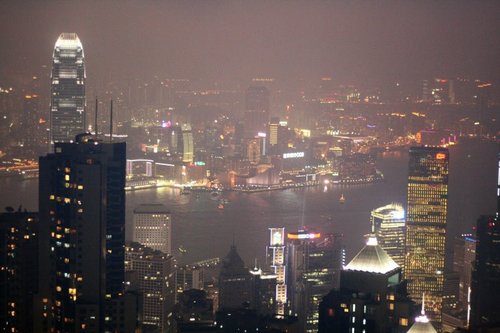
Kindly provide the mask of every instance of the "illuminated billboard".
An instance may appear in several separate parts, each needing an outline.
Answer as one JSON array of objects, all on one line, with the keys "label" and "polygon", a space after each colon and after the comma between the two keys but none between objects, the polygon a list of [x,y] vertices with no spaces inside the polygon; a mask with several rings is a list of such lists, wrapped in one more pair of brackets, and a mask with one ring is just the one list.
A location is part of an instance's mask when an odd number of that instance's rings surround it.
[{"label": "illuminated billboard", "polygon": [[289,233],[287,234],[287,238],[293,240],[312,239],[316,239],[321,237],[321,234],[319,233],[303,233],[297,232],[299,233]]},{"label": "illuminated billboard", "polygon": [[290,153],[284,153],[283,156],[284,159],[298,158],[302,158],[306,155],[305,154],[304,152],[292,152]]}]

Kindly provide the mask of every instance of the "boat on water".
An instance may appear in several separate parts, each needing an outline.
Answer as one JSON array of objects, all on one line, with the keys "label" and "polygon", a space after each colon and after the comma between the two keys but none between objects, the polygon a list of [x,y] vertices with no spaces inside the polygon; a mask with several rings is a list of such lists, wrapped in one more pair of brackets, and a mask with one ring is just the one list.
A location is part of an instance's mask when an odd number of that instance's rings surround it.
[{"label": "boat on water", "polygon": [[217,208],[220,209],[224,209],[224,205],[221,203],[219,203]]},{"label": "boat on water", "polygon": [[346,199],[345,198],[343,194],[341,194],[341,196],[339,200],[339,203],[344,204]]}]

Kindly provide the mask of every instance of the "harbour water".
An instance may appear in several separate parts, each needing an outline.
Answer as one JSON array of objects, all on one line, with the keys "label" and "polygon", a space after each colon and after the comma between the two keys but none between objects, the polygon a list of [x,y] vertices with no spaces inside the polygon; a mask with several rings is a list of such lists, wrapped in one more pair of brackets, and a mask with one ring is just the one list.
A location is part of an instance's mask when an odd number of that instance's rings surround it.
[{"label": "harbour water", "polygon": [[[334,232],[343,234],[348,260],[354,256],[364,243],[363,235],[370,231],[369,218],[371,209],[393,202],[405,203],[408,154],[397,152],[381,155],[378,160],[378,167],[386,177],[384,182],[349,186],[333,184],[285,190],[253,193],[225,192],[222,196],[229,201],[222,206],[207,192],[193,192],[188,195],[181,195],[179,189],[165,187],[161,188],[130,191],[126,192],[126,239],[131,238],[133,208],[142,203],[163,203],[171,210],[173,223],[172,230],[173,250],[181,247],[187,251],[183,254],[174,253],[180,262],[189,263],[213,257],[224,257],[233,241],[237,245],[238,251],[247,265],[251,265],[256,258],[260,263],[264,261],[269,227],[284,227],[290,231],[306,226],[324,233]],[[452,236],[460,232],[467,232],[480,214],[491,214],[495,211],[496,197],[496,158],[497,144],[491,143],[467,142],[451,149],[449,217],[448,234]],[[16,209],[21,203],[27,210],[37,210],[38,187],[37,180],[21,180],[12,178],[2,178],[0,182],[0,207],[12,206]],[[338,201],[342,194],[346,200],[343,204]]]}]

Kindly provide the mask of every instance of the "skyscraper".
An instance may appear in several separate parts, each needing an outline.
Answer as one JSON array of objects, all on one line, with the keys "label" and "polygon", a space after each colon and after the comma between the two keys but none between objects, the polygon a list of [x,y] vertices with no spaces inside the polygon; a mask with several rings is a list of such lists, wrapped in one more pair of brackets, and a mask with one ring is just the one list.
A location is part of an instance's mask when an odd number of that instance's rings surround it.
[{"label": "skyscraper", "polygon": [[372,233],[375,234],[380,245],[401,268],[404,272],[405,250],[405,213],[403,207],[398,204],[393,203],[376,209],[371,212],[371,225]]},{"label": "skyscraper", "polygon": [[318,311],[318,307],[322,297],[328,293],[331,289],[338,287],[339,276],[343,266],[343,258],[342,235],[336,234],[330,234],[324,236],[317,232],[309,232],[305,230],[301,230],[287,234],[288,244],[287,243],[288,295],[291,303],[292,313],[297,313],[301,330],[302,332],[317,332],[319,316]]},{"label": "skyscraper", "polygon": [[288,299],[287,296],[286,271],[286,254],[284,228],[269,228],[270,234],[270,241],[267,250],[267,254],[271,269],[276,276],[276,290],[275,294],[276,310],[276,314],[279,316],[284,316],[285,314]]},{"label": "skyscraper", "polygon": [[51,144],[59,142],[69,142],[73,140],[76,135],[85,132],[85,110],[86,106],[85,93],[85,81],[86,75],[85,71],[84,54],[82,44],[76,33],[62,33],[57,40],[54,47],[51,77],[50,130]]},{"label": "skyscraper", "polygon": [[183,124],[181,128],[182,128],[182,162],[187,163],[192,163],[194,160],[194,153],[193,138],[192,129],[190,124]]},{"label": "skyscraper", "polygon": [[219,308],[224,310],[242,308],[244,303],[250,303],[252,299],[251,282],[251,276],[243,261],[236,250],[236,246],[232,245],[228,254],[223,260],[219,278]]},{"label": "skyscraper", "polygon": [[137,243],[132,243],[126,246],[125,257],[125,267],[127,271],[133,271],[137,274],[138,288],[141,293],[142,299],[142,322],[145,332],[154,332],[165,333],[174,331],[173,310],[175,302],[175,261],[173,256],[161,252],[141,245]]},{"label": "skyscraper", "polygon": [[258,132],[265,132],[267,128],[266,127],[269,120],[270,102],[270,94],[268,89],[263,86],[251,86],[246,90],[245,97],[245,109],[244,118],[245,136],[248,138],[252,138],[256,136]]},{"label": "skyscraper", "polygon": [[491,216],[482,216],[477,220],[476,237],[476,257],[472,274],[470,304],[471,305],[470,320],[470,327],[473,329],[485,328],[489,326],[498,328],[500,325],[500,306],[499,302],[500,296],[500,224],[497,217]]},{"label": "skyscraper", "polygon": [[405,277],[408,281],[408,291],[411,298],[417,303],[420,299],[425,292],[425,308],[430,318],[439,328],[441,324],[441,318],[445,261],[445,238],[447,219],[448,193],[448,177],[449,155],[448,150],[444,148],[428,147],[411,147],[409,154],[409,170],[407,196],[408,200],[407,213],[406,246]]},{"label": "skyscraper", "polygon": [[471,277],[474,263],[476,256],[476,238],[470,234],[463,234],[463,235],[455,237],[454,242],[453,271],[457,273],[459,277],[459,289],[457,297],[459,304],[459,308],[462,310],[467,310],[469,306],[469,296],[471,285]]},{"label": "skyscraper", "polygon": [[38,257],[34,254],[38,253],[38,213],[28,212],[17,211],[13,212],[0,213],[0,326],[4,332],[34,332],[33,317],[34,297],[38,289],[37,281],[38,271]]},{"label": "skyscraper", "polygon": [[134,218],[133,241],[155,250],[161,251],[165,254],[172,254],[171,243],[171,217],[170,212],[164,204],[143,204],[134,209]]},{"label": "skyscraper", "polygon": [[105,143],[95,140],[91,135],[77,135],[74,143],[56,143],[55,152],[40,158],[39,206],[40,210],[40,299],[46,306],[42,314],[46,327],[40,330],[51,329],[58,331],[89,331],[126,330],[112,314],[121,303],[124,279],[125,171],[125,143]]},{"label": "skyscraper", "polygon": [[378,244],[376,238],[371,236],[368,240],[366,245],[341,272],[339,289],[334,289],[324,297],[319,306],[319,322],[318,329],[319,333],[336,332],[354,333],[379,332],[403,332],[410,326],[413,307],[413,302],[407,296],[405,281],[401,280],[401,269]]}]

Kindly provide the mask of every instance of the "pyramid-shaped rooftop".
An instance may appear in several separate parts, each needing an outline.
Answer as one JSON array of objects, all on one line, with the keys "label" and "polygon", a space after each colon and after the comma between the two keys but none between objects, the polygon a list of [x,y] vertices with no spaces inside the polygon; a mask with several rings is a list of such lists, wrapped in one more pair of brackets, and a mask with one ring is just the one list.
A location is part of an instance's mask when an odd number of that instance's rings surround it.
[{"label": "pyramid-shaped rooftop", "polygon": [[345,268],[345,270],[370,272],[375,273],[384,274],[399,268],[399,265],[388,255],[386,251],[379,246],[377,240],[374,236],[370,236],[365,247],[359,252]]}]

